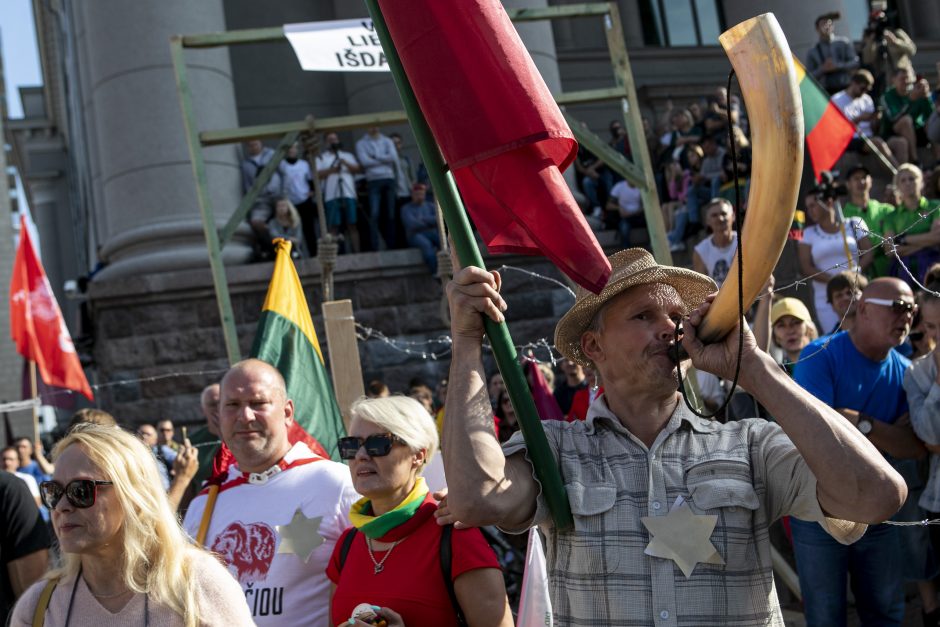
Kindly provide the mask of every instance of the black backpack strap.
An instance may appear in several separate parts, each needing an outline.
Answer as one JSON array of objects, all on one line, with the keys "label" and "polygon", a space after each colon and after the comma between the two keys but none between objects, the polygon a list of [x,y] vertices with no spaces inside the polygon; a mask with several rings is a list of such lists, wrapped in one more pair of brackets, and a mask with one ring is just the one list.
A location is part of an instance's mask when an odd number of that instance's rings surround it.
[{"label": "black backpack strap", "polygon": [[345,537],[341,546],[338,558],[339,560],[339,571],[342,572],[345,562],[354,540],[358,532],[358,528],[352,527]]},{"label": "black backpack strap", "polygon": [[445,586],[451,601],[453,607],[457,615],[458,624],[463,627],[467,625],[467,622],[458,601],[455,590],[452,575],[452,539],[453,525],[448,525],[442,527],[440,546],[440,563]]}]

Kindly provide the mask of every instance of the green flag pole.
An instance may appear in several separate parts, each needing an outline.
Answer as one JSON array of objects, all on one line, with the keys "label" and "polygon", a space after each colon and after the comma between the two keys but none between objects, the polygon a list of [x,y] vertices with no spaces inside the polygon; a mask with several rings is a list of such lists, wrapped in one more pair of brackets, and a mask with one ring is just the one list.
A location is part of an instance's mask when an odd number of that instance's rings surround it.
[{"label": "green flag pole", "polygon": [[[390,68],[434,190],[449,230],[461,266],[485,267],[475,240],[454,180],[445,163],[413,91],[389,32],[377,0],[365,0],[381,42]],[[549,448],[535,405],[519,363],[514,344],[505,323],[496,323],[484,315],[484,327],[524,437],[528,453],[557,528],[566,530],[574,523],[558,467]]]}]

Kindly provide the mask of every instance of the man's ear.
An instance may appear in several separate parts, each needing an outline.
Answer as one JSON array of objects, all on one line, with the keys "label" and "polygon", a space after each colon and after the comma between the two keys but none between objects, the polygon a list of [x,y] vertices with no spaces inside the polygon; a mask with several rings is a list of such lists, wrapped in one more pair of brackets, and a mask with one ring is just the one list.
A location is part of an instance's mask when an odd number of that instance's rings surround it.
[{"label": "man's ear", "polygon": [[582,353],[593,363],[597,363],[603,359],[603,351],[600,346],[598,340],[598,332],[589,330],[582,333],[580,341]]},{"label": "man's ear", "polygon": [[294,417],[294,407],[292,399],[287,399],[285,403],[285,420],[286,424],[290,425],[293,421]]},{"label": "man's ear", "polygon": [[415,466],[419,468],[423,466],[427,463],[427,449],[422,449],[415,453],[414,454],[414,460]]}]

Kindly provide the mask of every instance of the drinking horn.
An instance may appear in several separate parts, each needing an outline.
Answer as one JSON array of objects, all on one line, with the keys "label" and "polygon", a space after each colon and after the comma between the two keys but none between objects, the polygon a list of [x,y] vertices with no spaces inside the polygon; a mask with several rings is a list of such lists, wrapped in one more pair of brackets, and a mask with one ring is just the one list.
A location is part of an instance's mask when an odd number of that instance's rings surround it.
[{"label": "drinking horn", "polygon": [[[744,310],[752,304],[770,276],[782,253],[795,212],[803,163],[804,127],[802,104],[790,49],[778,22],[772,13],[766,13],[743,22],[724,32],[719,39],[734,69],[746,106],[751,131],[752,169],[745,224],[739,237],[744,260],[743,283]],[[698,330],[698,335],[705,343],[718,341],[730,332],[741,319],[738,298],[738,261],[736,256],[727,277]]]}]

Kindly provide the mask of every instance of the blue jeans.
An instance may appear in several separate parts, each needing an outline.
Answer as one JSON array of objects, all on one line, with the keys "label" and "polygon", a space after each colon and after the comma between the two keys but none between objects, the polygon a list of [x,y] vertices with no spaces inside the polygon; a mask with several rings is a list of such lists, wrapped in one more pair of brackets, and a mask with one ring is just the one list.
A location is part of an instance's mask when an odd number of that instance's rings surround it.
[{"label": "blue jeans", "polygon": [[440,248],[440,239],[438,229],[427,229],[413,234],[408,239],[408,245],[419,249],[424,261],[431,271],[432,275],[436,275],[437,269],[437,252]]},{"label": "blue jeans", "polygon": [[390,249],[395,247],[396,225],[395,207],[396,201],[396,181],[392,179],[368,180],[367,185],[369,202],[370,230],[371,248],[377,252],[380,248],[380,238],[379,234],[380,220],[385,221],[385,227],[383,235],[386,247]]},{"label": "blue jeans", "polygon": [[807,627],[844,627],[846,623],[846,580],[849,576],[861,625],[875,627],[900,626],[904,615],[903,581],[897,529],[888,525],[872,525],[860,540],[849,546],[840,544],[825,532],[819,524],[791,518],[793,545],[803,597]]},{"label": "blue jeans", "polygon": [[602,195],[605,199],[612,187],[612,173],[605,169],[599,172],[599,176],[596,180],[586,176],[582,180],[582,189],[589,202],[591,210],[595,207],[603,207],[601,200]]}]

